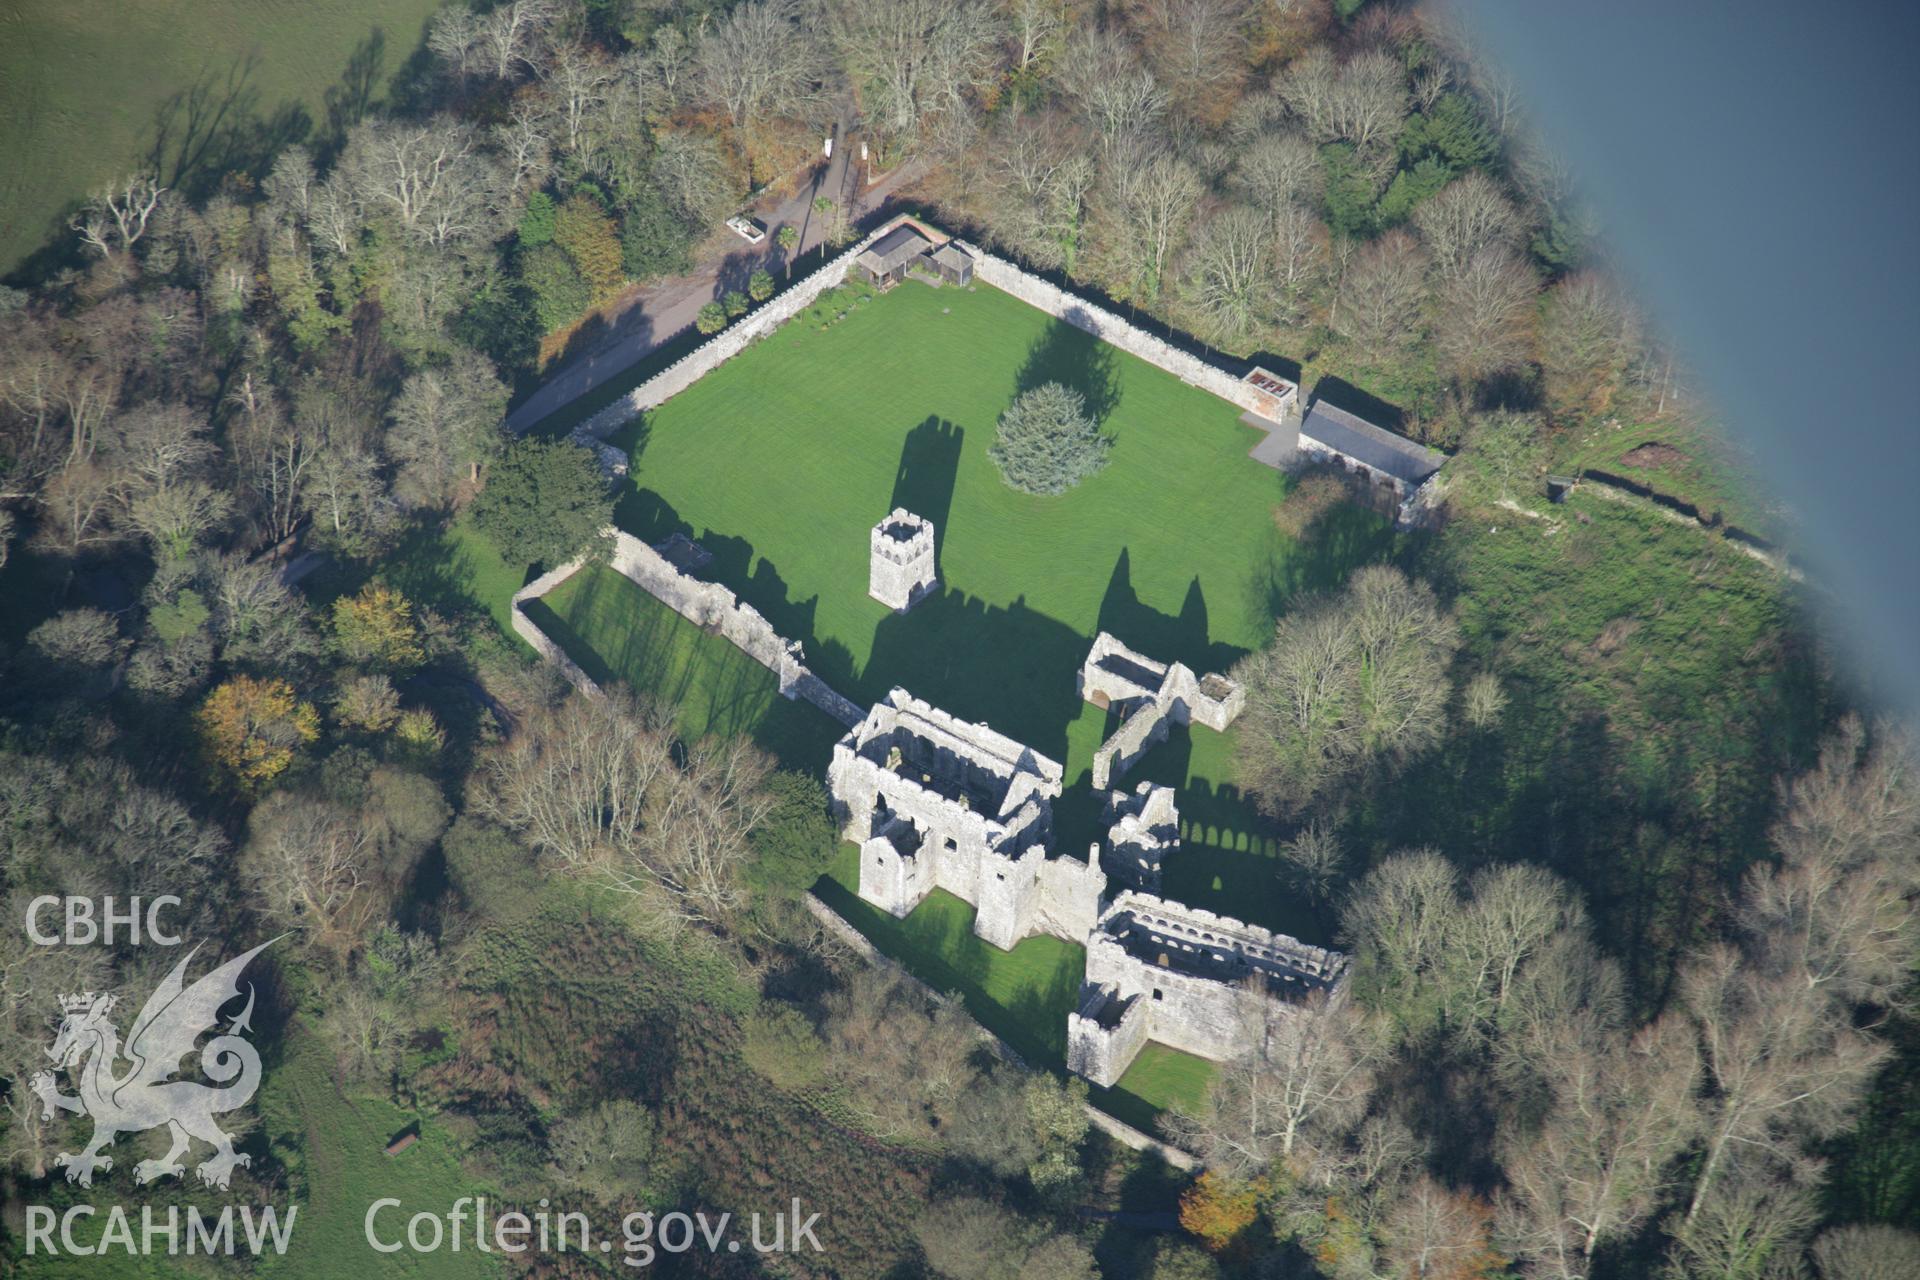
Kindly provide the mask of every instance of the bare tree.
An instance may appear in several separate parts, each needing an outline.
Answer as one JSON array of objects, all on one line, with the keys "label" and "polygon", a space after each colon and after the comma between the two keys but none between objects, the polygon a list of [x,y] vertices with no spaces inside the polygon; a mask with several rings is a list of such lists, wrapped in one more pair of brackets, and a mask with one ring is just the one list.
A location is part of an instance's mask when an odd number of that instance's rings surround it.
[{"label": "bare tree", "polygon": [[1441,278],[1452,279],[1462,274],[1476,255],[1487,249],[1512,248],[1518,244],[1523,229],[1520,216],[1494,181],[1476,170],[1454,181],[1414,209],[1413,221]]},{"label": "bare tree", "polygon": [[1162,148],[1139,162],[1114,165],[1109,175],[1112,186],[1109,209],[1117,228],[1118,252],[1147,301],[1158,297],[1168,262],[1191,232],[1193,213],[1203,189],[1191,166]]},{"label": "bare tree", "polygon": [[695,56],[695,71],[706,95],[726,110],[736,127],[776,114],[792,115],[811,102],[823,72],[822,51],[801,0],[751,0],[737,6],[702,35]]},{"label": "bare tree", "polygon": [[516,101],[505,122],[494,127],[494,142],[506,160],[510,191],[516,195],[543,185],[550,170],[553,135],[548,115],[536,100]]},{"label": "bare tree", "polygon": [[1585,929],[1585,911],[1563,880],[1544,869],[1523,864],[1509,864],[1476,871],[1470,883],[1470,900],[1451,931],[1450,947],[1463,971],[1469,1001],[1489,1003],[1493,1012],[1505,1007],[1519,971],[1553,936],[1567,929]]},{"label": "bare tree", "polygon": [[1637,315],[1606,278],[1590,271],[1563,279],[1547,292],[1541,314],[1540,358],[1549,398],[1563,412],[1606,413],[1623,385],[1630,365],[1644,344]]},{"label": "bare tree", "polygon": [[1702,1153],[1687,1213],[1689,1222],[1699,1215],[1720,1181],[1736,1163],[1753,1174],[1768,1167],[1794,1169],[1803,1139],[1829,1135],[1849,1122],[1853,1105],[1889,1050],[1853,1028],[1820,991],[1790,977],[1770,978],[1752,972],[1731,947],[1715,947],[1693,961],[1681,976],[1681,995],[1699,1030],[1708,1082]]},{"label": "bare tree", "polygon": [[1628,1043],[1609,1031],[1601,1036],[1583,1036],[1577,1023],[1556,1023],[1529,1056],[1549,1080],[1552,1100],[1537,1135],[1502,1160],[1511,1194],[1505,1234],[1531,1261],[1530,1274],[1562,1280],[1587,1280],[1598,1248],[1631,1235],[1654,1211],[1668,1187],[1667,1169],[1691,1138],[1697,1119],[1693,1098],[1699,1057],[1691,1030],[1680,1017],[1668,1017],[1644,1029]]},{"label": "bare tree", "polygon": [[1493,1214],[1489,1206],[1467,1194],[1450,1190],[1428,1177],[1421,1177],[1393,1204],[1381,1226],[1382,1258],[1387,1268],[1379,1274],[1414,1277],[1478,1276],[1490,1273],[1499,1260],[1490,1243]]},{"label": "bare tree", "polygon": [[1828,1229],[1814,1243],[1809,1255],[1821,1280],[1898,1280],[1920,1274],[1920,1233],[1885,1224],[1857,1224]]},{"label": "bare tree", "polygon": [[299,931],[308,944],[340,961],[360,944],[382,906],[373,881],[374,844],[355,816],[323,800],[277,791],[256,807],[249,821],[250,837],[242,855],[242,868],[269,916],[280,926]]},{"label": "bare tree", "polygon": [[1235,174],[1236,181],[1256,208],[1276,212],[1285,206],[1317,199],[1323,182],[1322,164],[1317,151],[1309,139],[1295,131],[1258,133],[1240,153]]},{"label": "bare tree", "polygon": [[475,74],[505,80],[539,67],[542,34],[556,14],[550,0],[508,0],[479,15],[454,5],[438,12],[429,28],[427,43],[430,50],[459,74]]},{"label": "bare tree", "polygon": [[616,80],[616,70],[611,60],[598,49],[575,41],[561,41],[552,46],[540,69],[542,81],[548,92],[556,140],[562,149],[581,158],[583,163],[590,163],[591,123],[604,106]]},{"label": "bare tree", "polygon": [[1459,274],[1442,279],[1437,298],[1438,324],[1434,343],[1456,378],[1467,384],[1519,363],[1529,353],[1537,285],[1532,273],[1509,250],[1490,248],[1478,251],[1460,268]]},{"label": "bare tree", "polygon": [[1323,903],[1330,899],[1333,886],[1343,874],[1346,854],[1336,830],[1322,819],[1316,818],[1300,829],[1291,840],[1280,846],[1279,859],[1283,866],[1285,875],[1313,901]]},{"label": "bare tree", "polygon": [[1239,55],[1250,7],[1245,0],[1148,0],[1140,15],[1151,55],[1189,114],[1218,116],[1220,106],[1231,106],[1233,91],[1244,74],[1244,59]]},{"label": "bare tree", "polygon": [[133,174],[117,183],[97,189],[89,198],[70,225],[86,244],[109,261],[117,254],[128,252],[146,233],[149,222],[167,190],[152,174]]},{"label": "bare tree", "polygon": [[1363,1111],[1381,1048],[1363,1013],[1347,1001],[1330,1003],[1324,993],[1316,993],[1298,1004],[1279,1005],[1257,984],[1242,999],[1241,1053],[1223,1065],[1200,1108],[1173,1110],[1163,1122],[1179,1143],[1202,1156],[1209,1169],[1243,1181],[1261,1175],[1277,1164],[1297,1168],[1311,1161],[1316,1143],[1342,1132]]},{"label": "bare tree", "polygon": [[508,396],[490,362],[476,353],[461,350],[447,364],[425,367],[410,376],[393,404],[389,448],[401,467],[398,483],[404,497],[415,505],[448,507],[455,499],[460,482],[477,483],[481,464],[498,453],[504,442],[501,425]]},{"label": "bare tree", "polygon": [[1068,95],[1077,101],[1094,128],[1108,146],[1152,132],[1166,108],[1166,94],[1148,69],[1140,65],[1131,43],[1115,31],[1085,27],[1072,40],[1062,60],[1061,83]]},{"label": "bare tree", "polygon": [[350,135],[339,165],[361,206],[390,214],[406,232],[436,247],[482,235],[497,225],[504,179],[478,150],[475,134],[466,125],[437,121],[414,123],[384,120],[358,125]]},{"label": "bare tree", "polygon": [[1405,231],[1389,231],[1361,249],[1342,277],[1330,321],[1333,328],[1354,344],[1362,358],[1376,365],[1388,365],[1397,359],[1419,333],[1426,296],[1426,257],[1416,242]]},{"label": "bare tree", "polygon": [[1738,912],[1752,953],[1764,969],[1837,1000],[1885,1005],[1895,1001],[1909,980],[1920,918],[1920,782],[1911,741],[1885,725],[1871,736],[1859,718],[1849,717],[1825,746],[1814,769],[1782,788],[1784,814],[1770,833],[1780,864],[1757,864],[1748,874]]},{"label": "bare tree", "polygon": [[663,924],[719,924],[743,903],[740,871],[751,853],[746,837],[764,816],[770,803],[760,785],[769,766],[744,740],[693,743],[679,753],[662,720],[622,690],[602,697],[575,696],[530,718],[514,738],[484,758],[474,784],[473,805],[478,811],[523,834],[532,847],[570,870],[592,875],[614,888],[638,896],[654,921]]},{"label": "bare tree", "polygon": [[1252,209],[1234,206],[1211,218],[1200,230],[1189,264],[1187,298],[1203,315],[1212,334],[1231,343],[1249,336],[1271,312],[1273,265],[1271,230],[1267,219]]},{"label": "bare tree", "polygon": [[1390,157],[1390,148],[1399,133],[1409,107],[1405,70],[1391,55],[1379,50],[1367,50],[1340,64],[1328,46],[1321,43],[1294,60],[1275,80],[1275,91],[1318,142],[1347,141],[1371,164]]},{"label": "bare tree", "polygon": [[867,115],[880,129],[900,137],[915,138],[928,118],[964,107],[967,95],[987,85],[996,67],[1001,30],[998,15],[982,0],[839,0],[835,7],[835,26],[843,63],[862,88],[862,104]]},{"label": "bare tree", "polygon": [[1746,1277],[1784,1277],[1793,1275],[1802,1239],[1819,1217],[1813,1195],[1805,1187],[1761,1169],[1741,1169],[1717,1184],[1704,1201],[1697,1201],[1687,1217],[1672,1228],[1671,1274],[1717,1280],[1741,1280]]},{"label": "bare tree", "polygon": [[1446,961],[1448,936],[1456,926],[1461,909],[1458,874],[1442,855],[1430,848],[1399,853],[1374,867],[1348,894],[1342,912],[1342,935],[1355,954],[1357,967],[1371,986],[1407,999],[1441,970]]},{"label": "bare tree", "polygon": [[1025,72],[1044,56],[1053,51],[1061,33],[1066,28],[1066,15],[1061,0],[1006,0],[1006,22],[1011,31],[1016,51],[1015,71]]}]

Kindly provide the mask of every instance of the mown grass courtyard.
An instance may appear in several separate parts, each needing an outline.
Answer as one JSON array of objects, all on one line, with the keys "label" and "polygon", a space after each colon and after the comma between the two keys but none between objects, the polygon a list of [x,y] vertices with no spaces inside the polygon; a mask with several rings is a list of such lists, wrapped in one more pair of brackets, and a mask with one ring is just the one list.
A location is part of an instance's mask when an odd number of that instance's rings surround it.
[{"label": "mown grass courtyard", "polygon": [[[1152,656],[1221,672],[1268,637],[1274,617],[1297,592],[1338,585],[1356,564],[1388,555],[1393,535],[1378,518],[1343,504],[1328,514],[1311,542],[1296,542],[1274,521],[1290,481],[1244,456],[1258,437],[1228,404],[994,290],[909,285],[883,296],[843,287],[614,438],[633,455],[631,487],[619,506],[619,523],[648,542],[685,532],[714,556],[701,574],[727,585],[803,646],[813,670],[860,705],[899,685],[968,720],[982,720],[1066,764],[1067,791],[1056,807],[1059,850],[1083,856],[1099,830],[1090,760],[1118,720],[1077,697],[1075,674],[1101,629]],[[534,617],[597,679],[616,676],[678,703],[686,729],[750,734],[792,767],[820,772],[840,727],[809,707],[779,698],[772,676],[609,570],[587,569],[534,605]],[[1186,844],[1167,869],[1168,896],[1323,942],[1329,929],[1275,874],[1274,831],[1233,783],[1232,734],[1179,730],[1127,777],[1177,787]],[[903,923],[857,903],[850,864],[820,887],[874,941],[937,985],[963,993],[981,1020],[1024,1051],[1056,1065],[1079,978],[1079,948],[1041,964],[973,940],[966,904],[929,902]],[[1110,466],[1062,497],[1032,497],[1008,489],[987,454],[998,415],[1019,392],[1049,380],[1077,388],[1115,441]],[[867,597],[868,531],[895,506],[935,522],[941,589],[901,616]],[[1204,1087],[1203,1063],[1159,1053],[1145,1057],[1136,1113]]]}]

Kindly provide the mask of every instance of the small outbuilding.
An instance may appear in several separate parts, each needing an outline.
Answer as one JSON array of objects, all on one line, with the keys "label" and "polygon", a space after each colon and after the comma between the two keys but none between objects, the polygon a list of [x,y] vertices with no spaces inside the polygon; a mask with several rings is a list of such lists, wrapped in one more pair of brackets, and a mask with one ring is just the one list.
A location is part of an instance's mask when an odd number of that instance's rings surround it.
[{"label": "small outbuilding", "polygon": [[879,238],[872,246],[857,257],[853,265],[871,284],[884,289],[901,282],[915,265],[924,265],[934,245],[912,224],[903,223]]},{"label": "small outbuilding", "polygon": [[942,246],[932,254],[931,263],[938,276],[947,283],[962,286],[970,284],[973,278],[974,262],[971,256],[951,243]]}]

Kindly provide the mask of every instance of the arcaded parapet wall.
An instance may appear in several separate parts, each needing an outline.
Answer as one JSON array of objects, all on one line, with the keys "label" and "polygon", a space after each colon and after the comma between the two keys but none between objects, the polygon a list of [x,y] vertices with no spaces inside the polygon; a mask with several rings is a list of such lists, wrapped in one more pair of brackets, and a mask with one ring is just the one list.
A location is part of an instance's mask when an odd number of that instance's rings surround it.
[{"label": "arcaded parapet wall", "polygon": [[870,535],[870,596],[898,612],[906,611],[937,589],[938,581],[935,560],[935,531],[931,522],[902,508],[897,508],[872,528]]},{"label": "arcaded parapet wall", "polygon": [[1243,1048],[1249,1000],[1264,1000],[1292,1016],[1313,1016],[1301,1003],[1311,994],[1324,992],[1334,999],[1343,997],[1348,968],[1347,957],[1250,924],[1127,889],[1109,903],[1087,943],[1085,982],[1092,987],[1109,988],[1115,999],[1138,997],[1147,1019],[1145,1038],[1213,1060],[1229,1059]]}]

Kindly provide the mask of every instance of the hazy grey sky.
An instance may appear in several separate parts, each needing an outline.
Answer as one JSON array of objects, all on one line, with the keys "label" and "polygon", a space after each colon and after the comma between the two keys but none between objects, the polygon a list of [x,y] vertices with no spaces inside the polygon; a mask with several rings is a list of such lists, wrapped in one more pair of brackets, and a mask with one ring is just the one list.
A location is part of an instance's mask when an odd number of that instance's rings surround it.
[{"label": "hazy grey sky", "polygon": [[1920,5],[1859,0],[1827,5],[1771,0],[1605,0],[1458,0],[1494,55],[1519,78],[1530,110],[1604,216],[1607,238],[1638,277],[1638,290],[1690,358],[1732,434],[1751,444],[1775,490],[1801,514],[1809,569],[1843,604],[1842,627],[1895,696],[1920,707],[1920,227],[1920,73]]}]

